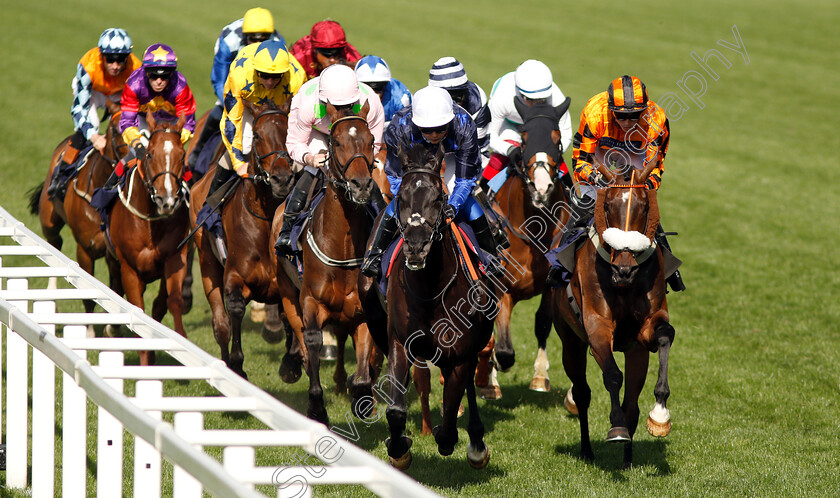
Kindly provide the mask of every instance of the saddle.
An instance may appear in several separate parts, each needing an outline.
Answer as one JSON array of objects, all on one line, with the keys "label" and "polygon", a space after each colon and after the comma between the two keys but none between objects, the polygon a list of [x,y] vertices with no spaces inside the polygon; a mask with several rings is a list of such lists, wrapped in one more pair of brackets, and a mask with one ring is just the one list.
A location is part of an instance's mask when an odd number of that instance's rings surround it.
[{"label": "saddle", "polygon": [[[71,180],[76,177],[78,173],[85,164],[89,158],[95,151],[93,145],[88,145],[79,152],[76,160],[72,163],[71,167],[67,167],[60,170],[57,168],[53,170],[53,175],[58,175],[58,187],[53,198],[63,201],[66,195],[68,185]],[[62,159],[64,157],[62,152]]]}]

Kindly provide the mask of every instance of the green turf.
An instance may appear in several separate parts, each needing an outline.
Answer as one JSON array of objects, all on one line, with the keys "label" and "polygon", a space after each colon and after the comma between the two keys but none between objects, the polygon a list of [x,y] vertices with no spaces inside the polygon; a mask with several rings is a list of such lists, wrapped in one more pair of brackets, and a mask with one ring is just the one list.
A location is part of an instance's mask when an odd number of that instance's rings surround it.
[{"label": "green turf", "polygon": [[[419,404],[410,396],[409,430],[415,434],[414,462],[408,474],[444,495],[748,496],[835,495],[840,487],[840,444],[837,437],[840,288],[833,255],[840,242],[836,219],[840,206],[840,178],[834,153],[838,148],[837,89],[840,85],[839,3],[828,0],[808,1],[590,2],[367,1],[342,4],[318,0],[268,5],[289,44],[309,31],[311,24],[329,15],[341,22],[359,51],[384,56],[395,75],[415,91],[425,84],[428,69],[439,56],[452,55],[462,60],[470,77],[488,92],[494,80],[528,58],[541,59],[552,68],[556,82],[571,99],[574,125],[586,100],[624,72],[642,77],[654,101],[672,91],[688,105],[680,119],[671,122],[671,145],[659,198],[665,229],[681,233],[670,241],[683,266],[688,292],[668,297],[676,337],[670,364],[672,435],[656,440],[640,428],[635,441],[635,469],[621,472],[621,448],[603,443],[608,426],[608,401],[597,366],[590,360],[589,377],[594,394],[590,430],[597,459],[593,465],[578,461],[579,424],[561,408],[568,381],[561,369],[559,339],[548,340],[553,393],[543,394],[528,391],[535,346],[531,329],[535,302],[519,306],[513,319],[517,362],[511,372],[500,375],[504,399],[479,403],[493,458],[485,471],[474,471],[465,463],[466,430],[452,457],[440,457],[431,438],[419,437]],[[155,41],[172,44],[203,113],[215,101],[208,83],[213,44],[220,28],[254,5],[213,0],[201,2],[52,2],[36,0],[4,4],[0,28],[4,73],[0,87],[0,184],[5,188],[1,205],[38,233],[37,219],[26,212],[24,191],[43,180],[52,148],[72,131],[70,85],[76,62],[106,27],[124,26],[134,38],[136,53]],[[246,369],[253,382],[301,412],[306,406],[305,380],[289,387],[277,379],[280,348],[263,343],[254,324],[246,323]],[[196,306],[184,320],[190,339],[217,356],[209,325],[209,310],[196,284]],[[384,460],[385,419],[368,426],[357,422],[361,435],[358,444]],[[332,392],[331,370],[321,375],[333,424],[346,429],[347,397]],[[702,108],[682,92],[677,82],[697,70],[707,82]],[[711,48],[720,51],[732,67],[710,58],[717,81],[700,68],[690,53],[703,57]],[[227,414],[208,416],[208,427],[246,427],[253,423]],[[294,452],[257,452],[261,465],[290,463]],[[198,383],[167,384],[166,395],[210,391]],[[736,25],[750,60],[716,43],[735,43],[731,26]],[[653,366],[640,402],[644,411],[653,406]],[[347,495],[347,488],[316,488],[317,495]],[[73,256],[73,245],[67,232],[64,253]],[[351,494],[363,496],[368,492],[354,487]],[[100,262],[97,277],[106,279]]]}]

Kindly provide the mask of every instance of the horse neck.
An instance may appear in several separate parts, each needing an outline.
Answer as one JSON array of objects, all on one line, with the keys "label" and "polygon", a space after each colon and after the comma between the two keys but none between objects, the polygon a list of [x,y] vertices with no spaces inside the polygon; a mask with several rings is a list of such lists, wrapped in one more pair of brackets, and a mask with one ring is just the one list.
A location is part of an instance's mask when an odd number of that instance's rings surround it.
[{"label": "horse neck", "polygon": [[344,253],[349,257],[360,257],[364,252],[367,240],[368,222],[365,207],[356,204],[349,200],[343,190],[336,190],[332,183],[328,183],[323,199],[313,215],[313,235],[318,239],[323,240],[331,235],[336,239],[336,234],[346,234],[340,239],[344,240],[342,248],[349,247]]},{"label": "horse neck", "polygon": [[274,213],[281,203],[281,202],[272,195],[271,186],[260,182],[260,183],[244,180],[242,188],[239,190],[243,207],[247,204],[247,208],[254,214],[268,218],[272,218]]}]

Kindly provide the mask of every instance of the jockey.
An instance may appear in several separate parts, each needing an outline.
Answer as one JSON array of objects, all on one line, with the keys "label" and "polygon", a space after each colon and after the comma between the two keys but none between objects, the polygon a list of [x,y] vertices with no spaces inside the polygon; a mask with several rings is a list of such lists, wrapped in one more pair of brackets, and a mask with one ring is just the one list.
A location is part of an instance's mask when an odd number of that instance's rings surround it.
[{"label": "jockey", "polygon": [[306,82],[292,100],[286,145],[289,153],[297,168],[303,167],[303,171],[286,201],[282,227],[275,248],[282,252],[291,252],[291,230],[305,205],[312,182],[321,167],[327,163],[327,152],[329,142],[330,118],[326,113],[326,104],[329,103],[337,108],[344,108],[368,105],[367,122],[374,139],[374,156],[381,146],[384,121],[384,110],[379,99],[368,85],[358,82],[353,70],[346,66],[339,64],[327,68],[317,77]]},{"label": "jockey", "polygon": [[339,23],[329,19],[314,24],[310,34],[305,36],[294,43],[290,50],[293,56],[299,61],[306,71],[309,78],[317,76],[328,66],[338,63],[350,65],[359,60],[361,56],[354,46],[348,43],[344,31]]},{"label": "jockey", "polygon": [[[594,207],[595,187],[603,183],[602,175],[597,170],[597,164],[608,165],[617,161],[621,164],[630,164],[637,169],[643,169],[652,162],[656,163],[646,181],[647,189],[659,190],[664,167],[663,162],[668,149],[670,133],[668,119],[663,109],[648,98],[645,86],[638,77],[625,75],[612,81],[607,90],[596,95],[588,101],[582,113],[578,132],[574,136],[573,154],[574,178],[576,185],[570,203],[571,215],[565,227],[560,246],[564,245],[577,228],[585,227],[591,218]],[[673,291],[680,291],[686,289],[677,270],[667,280]],[[670,247],[661,226],[656,231],[657,243],[670,252]],[[553,266],[548,279],[557,276],[558,268]]]},{"label": "jockey", "polygon": [[369,55],[362,58],[356,63],[355,72],[358,81],[367,84],[379,97],[383,106],[385,115],[385,129],[387,127],[394,114],[404,107],[411,105],[411,93],[403,83],[392,77],[387,63],[380,57],[373,55]]},{"label": "jockey", "polygon": [[[445,152],[454,154],[454,160],[448,167],[454,168],[455,183],[445,208],[446,217],[451,220],[457,216],[468,221],[481,248],[491,256],[487,273],[500,276],[503,270],[498,261],[495,244],[488,222],[482,209],[472,196],[475,179],[480,170],[479,150],[475,123],[469,113],[453,102],[448,92],[438,87],[429,86],[417,91],[412,106],[405,108],[397,113],[385,133],[385,143],[388,151],[385,167],[392,193],[395,197],[401,185],[403,170],[396,151],[409,149],[416,144],[422,144],[431,150],[437,148],[442,142]],[[375,277],[379,275],[382,255],[399,231],[393,199],[378,224],[361,270],[366,276]]]},{"label": "jockey", "polygon": [[247,177],[247,158],[252,142],[252,131],[251,127],[254,117],[245,108],[242,101],[246,100],[255,104],[263,104],[271,100],[279,106],[292,97],[306,80],[305,72],[296,59],[287,51],[284,42],[270,40],[257,44],[252,44],[240,50],[238,57],[232,65],[225,88],[224,99],[224,111],[221,122],[222,136],[227,152],[221,157],[208,193],[208,197],[230,178],[234,171],[241,177]]},{"label": "jockey", "polygon": [[487,129],[491,121],[491,117],[487,104],[487,97],[482,88],[472,81],[468,80],[464,67],[458,60],[452,57],[444,57],[437,60],[430,69],[428,85],[444,88],[450,95],[453,101],[469,113],[475,122],[477,130],[478,142],[483,166],[489,158],[489,137]]},{"label": "jockey", "polygon": [[[544,104],[555,106],[560,105],[567,98],[554,82],[550,69],[542,62],[531,59],[524,62],[513,72],[508,73],[496,80],[492,88],[488,106],[492,117],[489,129],[491,156],[479,183],[483,191],[489,191],[488,182],[512,161],[516,163],[521,162],[521,135],[516,127],[524,123],[514,104],[514,99],[519,99],[527,105]],[[572,141],[572,132],[570,115],[567,110],[558,122],[561,135],[561,154],[568,149]],[[557,168],[565,171],[565,162]]]},{"label": "jockey", "polygon": [[230,71],[230,66],[240,50],[248,45],[268,40],[279,41],[285,45],[285,41],[282,35],[275,30],[273,18],[270,12],[263,8],[252,8],[246,12],[243,18],[234,21],[223,28],[214,48],[214,59],[211,74],[211,83],[217,98],[216,104],[210,112],[188,161],[188,165],[194,169],[200,153],[209,138],[219,131],[219,124],[221,120],[223,111],[222,107],[224,98],[223,90]]},{"label": "jockey", "polygon": [[50,198],[54,197],[59,185],[59,171],[66,169],[75,162],[80,150],[89,142],[100,152],[105,148],[106,138],[99,133],[99,110],[106,108],[106,101],[119,102],[128,77],[136,69],[140,67],[140,60],[132,54],[132,42],[125,30],[117,28],[108,28],[101,34],[97,46],[91,49],[80,59],[72,85],[74,98],[71,110],[75,131],[63,153],[61,161],[56,167],[47,191]]},{"label": "jockey", "polygon": [[[192,138],[195,127],[195,117],[196,105],[193,95],[184,75],[177,70],[177,57],[173,49],[166,44],[156,43],[147,48],[144,54],[141,68],[134,71],[128,78],[121,100],[122,113],[119,126],[123,139],[131,148],[136,159],[145,158],[148,141],[148,126],[145,113],[151,111],[157,121],[176,121],[180,115],[185,115],[185,123],[181,131],[181,144]],[[116,170],[103,187],[110,190],[115,185],[120,172]]]}]

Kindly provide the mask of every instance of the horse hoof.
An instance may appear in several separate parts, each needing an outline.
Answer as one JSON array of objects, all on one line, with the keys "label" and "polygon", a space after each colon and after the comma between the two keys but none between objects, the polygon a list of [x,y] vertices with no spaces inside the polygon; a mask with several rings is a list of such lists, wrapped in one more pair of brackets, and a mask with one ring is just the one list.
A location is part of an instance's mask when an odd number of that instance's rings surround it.
[{"label": "horse hoof", "polygon": [[288,384],[296,383],[302,375],[301,363],[286,359],[290,355],[286,355],[281,362],[281,366],[279,368],[278,373],[282,381]]},{"label": "horse hoof", "polygon": [[329,428],[329,419],[326,410],[322,408],[323,409],[317,410],[308,410],[307,417],[315,421],[323,424]]},{"label": "horse hoof", "polygon": [[470,466],[474,469],[479,470],[485,468],[488,463],[490,459],[490,452],[489,448],[485,444],[483,451],[474,451],[471,444],[467,452],[467,459]]},{"label": "horse hoof", "polygon": [[326,345],[321,348],[319,358],[324,361],[335,361],[337,358],[337,346],[333,345]]},{"label": "horse hoof", "polygon": [[409,449],[405,454],[398,458],[394,458],[389,455],[389,463],[394,467],[399,470],[403,471],[408,469],[412,462],[412,455]]},{"label": "horse hoof", "polygon": [[261,331],[261,335],[264,341],[269,344],[277,344],[286,339],[286,333],[282,328],[276,331],[268,329],[264,322]]},{"label": "horse hoof", "polygon": [[543,376],[534,376],[529,386],[530,390],[538,392],[551,392],[550,383],[549,379]]},{"label": "horse hoof", "polygon": [[491,386],[484,387],[480,389],[479,394],[482,399],[489,400],[496,400],[501,399],[502,395],[501,390],[499,386]]},{"label": "horse hoof", "polygon": [[564,399],[564,405],[567,411],[572,415],[579,415],[578,409],[575,402],[573,398],[571,389],[569,389]]},{"label": "horse hoof", "polygon": [[606,440],[608,442],[627,442],[631,441],[628,429],[624,427],[612,427],[608,432]]},{"label": "horse hoof", "polygon": [[103,332],[106,337],[114,338],[117,337],[122,337],[121,326],[117,325],[116,326],[108,324],[105,327]]},{"label": "horse hoof", "polygon": [[665,437],[669,435],[671,431],[671,424],[670,420],[663,423],[656,421],[649,416],[647,420],[646,425],[648,431],[652,436],[657,437]]}]

